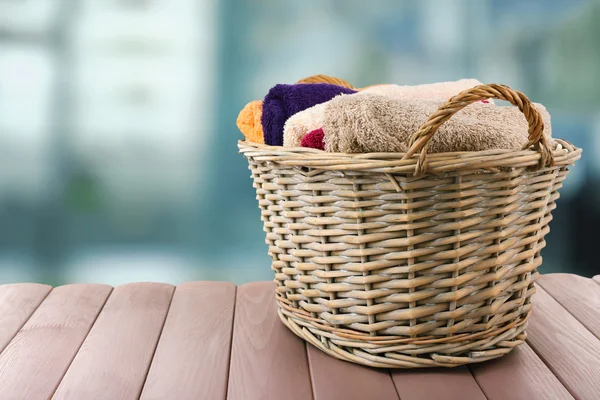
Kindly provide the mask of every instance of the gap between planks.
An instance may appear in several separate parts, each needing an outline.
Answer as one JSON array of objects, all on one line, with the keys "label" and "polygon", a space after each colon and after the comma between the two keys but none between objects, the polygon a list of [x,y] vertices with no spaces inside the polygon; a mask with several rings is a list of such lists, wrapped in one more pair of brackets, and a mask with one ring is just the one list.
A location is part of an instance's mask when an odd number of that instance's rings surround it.
[{"label": "gap between planks", "polygon": [[[141,387],[143,388],[148,377],[148,372],[154,360],[155,355],[162,338],[167,318],[171,310],[171,307],[175,291],[173,291],[167,308],[158,339],[154,347],[152,356],[144,377],[144,380]],[[234,293],[234,304],[232,320],[232,327],[229,342],[229,353],[226,382],[229,382],[229,375],[231,372],[231,358],[233,342],[233,338],[236,326],[235,323],[236,322],[235,315],[237,307],[238,293],[239,287],[236,287]],[[308,370],[310,383],[310,387],[312,392],[313,398],[318,399],[317,395],[315,394],[313,376],[313,366],[310,360],[308,344],[304,342],[304,351],[308,366]],[[532,345],[531,347],[535,353],[549,370],[553,372],[553,373],[568,390],[568,387],[560,376],[555,373],[551,363],[549,363]],[[31,312],[21,326],[8,342],[9,343],[13,339],[41,305],[52,291],[50,288],[44,297]],[[98,318],[111,295],[112,295],[113,288],[108,295],[86,334],[86,338],[81,342],[80,347],[84,343],[87,336],[95,324]],[[542,288],[545,292],[556,301],[556,303],[575,319],[581,323],[570,311],[554,298],[551,293],[543,289],[543,283],[537,286]],[[393,374],[397,370],[386,370],[389,377],[393,384],[397,396],[401,398],[393,378]],[[469,366],[468,369],[471,376],[483,394],[485,393],[476,378],[471,368],[475,366]],[[600,274],[592,279],[595,283],[600,285]],[[228,384],[225,391],[229,391],[229,385]],[[587,331],[590,331],[586,327],[582,325]],[[534,304],[534,313],[536,308]],[[0,348],[0,354],[2,352]],[[71,361],[72,364],[74,358]]]},{"label": "gap between planks", "polygon": [[156,342],[150,360],[146,369],[144,377],[138,393],[137,398],[140,399],[144,388],[146,384],[151,367],[155,359],[157,349],[160,342],[162,338],[164,331],[165,325],[169,315],[177,287],[175,286],[172,292],[162,325]]},{"label": "gap between planks", "polygon": [[213,282],[191,282],[177,286],[167,318],[140,398],[147,400],[178,398],[185,399],[189,398],[213,400],[226,398],[228,371],[236,287],[233,283]]},{"label": "gap between planks", "polygon": [[[600,390],[600,340],[565,307],[557,301],[545,290],[541,286],[536,284],[538,293],[533,296],[533,312],[527,330],[530,334],[527,340],[529,346],[574,398],[584,400],[584,399],[597,400],[597,394]],[[550,347],[550,340],[542,340],[548,332],[560,333],[562,341],[555,347]],[[570,344],[571,348],[566,353],[561,355]],[[544,314],[540,311],[544,308],[548,308]]]},{"label": "gap between planks", "polygon": [[[52,287],[48,285],[24,283],[25,284],[14,284],[0,285],[2,292],[0,295],[1,302],[0,307],[0,326],[5,328],[5,333],[0,332],[0,355],[6,347],[10,343],[52,291]],[[13,314],[17,311],[24,311],[24,316],[20,318],[16,316],[17,321],[11,325],[10,320],[16,318]],[[29,296],[24,296],[19,293],[20,287],[25,291],[30,291]],[[12,298],[10,293],[14,291]],[[3,320],[8,319],[8,321]]]},{"label": "gap between planks", "polygon": [[119,286],[114,289],[92,327],[55,392],[54,399],[74,399],[96,397],[101,393],[107,398],[138,399],[146,377],[151,360],[159,340],[160,332],[166,318],[174,290],[172,285],[153,283],[133,283]]},{"label": "gap between planks", "polygon": [[62,382],[67,372],[70,368],[73,361],[75,357],[80,350],[87,337],[94,326],[98,318],[111,295],[115,287],[111,287],[109,292],[104,302],[101,306],[99,311],[95,317],[83,340],[81,342],[75,353],[75,356],[69,361],[68,365],[63,374],[54,388],[52,392],[52,396],[54,396],[55,392]]},{"label": "gap between planks", "polygon": [[570,314],[600,340],[600,285],[591,279],[572,274],[555,273],[541,276],[536,283],[552,298],[564,308]]},{"label": "gap between planks", "polygon": [[232,322],[231,333],[229,339],[229,355],[227,358],[227,373],[225,379],[226,384],[225,387],[225,399],[229,399],[229,384],[231,369],[231,360],[233,339],[235,328],[235,320],[237,303],[238,287],[236,284],[234,291],[233,307],[232,318]]},{"label": "gap between planks", "polygon": [[[49,398],[60,382],[80,348],[110,294],[112,288],[106,285],[94,285],[78,284],[62,286],[51,290],[44,300],[26,322],[0,355],[0,365],[5,364],[0,370],[0,378],[3,382],[3,396],[10,398]],[[30,376],[36,377],[33,381]]]}]

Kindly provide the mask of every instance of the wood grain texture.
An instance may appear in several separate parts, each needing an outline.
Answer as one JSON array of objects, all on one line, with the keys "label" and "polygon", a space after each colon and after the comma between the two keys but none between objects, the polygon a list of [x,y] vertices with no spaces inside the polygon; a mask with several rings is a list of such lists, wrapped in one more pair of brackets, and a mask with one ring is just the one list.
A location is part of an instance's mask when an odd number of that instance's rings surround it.
[{"label": "wood grain texture", "polygon": [[0,355],[0,386],[2,399],[46,399],[50,398],[76,354],[110,293],[111,287],[103,285],[68,285],[54,288]]},{"label": "wood grain texture", "polygon": [[277,314],[275,301],[274,286],[272,282],[257,282],[242,285],[237,289],[234,327],[228,391],[228,398],[232,400],[267,400],[271,399],[302,400],[312,399],[312,393],[307,359],[304,342],[287,329],[280,321]]},{"label": "wood grain texture", "polygon": [[551,274],[542,276],[537,283],[566,309],[572,315],[598,338],[600,338],[600,286],[591,279],[571,274]]},{"label": "wood grain texture", "polygon": [[532,296],[533,304],[533,309],[528,328],[528,342],[532,348],[575,398],[582,399],[598,400],[600,391],[600,341],[563,307],[538,285],[536,294]]},{"label": "wood grain texture", "polygon": [[388,370],[370,368],[336,359],[328,355],[308,343],[307,349],[313,392],[315,400],[358,399],[398,400],[399,398]]},{"label": "wood grain texture", "polygon": [[217,400],[226,398],[236,287],[232,283],[209,282],[196,282],[179,285],[176,289],[165,324],[142,394],[141,399],[149,400],[164,399],[198,399]]},{"label": "wood grain texture", "polygon": [[115,288],[57,390],[54,399],[117,399],[121,400],[138,399],[165,320],[174,289],[172,285],[153,283],[133,283]]},{"label": "wood grain texture", "polygon": [[464,366],[453,368],[443,368],[408,370],[393,370],[391,374],[400,399],[405,400],[440,399],[449,400],[485,400],[486,398],[468,369]]},{"label": "wood grain texture", "polygon": [[492,361],[479,364],[473,364],[469,367],[479,386],[489,400],[546,400],[550,399],[557,400],[567,400],[573,398],[561,383],[527,344],[523,344],[507,355]]},{"label": "wood grain texture", "polygon": [[224,399],[345,399],[486,399],[492,400],[515,399],[598,399],[600,391],[600,340],[596,337],[598,326],[600,276],[595,280],[564,274],[543,276],[533,298],[534,308],[528,329],[529,341],[506,356],[485,363],[450,369],[412,370],[385,370],[368,368],[334,359],[296,337],[278,320],[272,282],[258,282],[235,288],[233,284],[201,282],[182,284],[176,290],[170,285],[141,283],[112,288],[102,285],[69,285],[52,290],[43,284],[0,285],[0,347],[3,340],[8,343],[0,354],[0,399],[49,399],[56,390],[55,399],[137,399]]},{"label": "wood grain texture", "polygon": [[50,291],[51,287],[47,285],[28,283],[15,284],[0,285],[0,353],[4,349],[41,303]]}]

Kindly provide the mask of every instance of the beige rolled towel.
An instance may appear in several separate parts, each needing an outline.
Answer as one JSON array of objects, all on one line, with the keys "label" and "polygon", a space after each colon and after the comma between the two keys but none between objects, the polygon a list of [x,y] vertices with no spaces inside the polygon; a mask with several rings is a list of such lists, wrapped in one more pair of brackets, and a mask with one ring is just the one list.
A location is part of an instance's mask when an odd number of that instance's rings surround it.
[{"label": "beige rolled towel", "polygon": [[[372,86],[358,93],[364,95],[374,94],[392,98],[418,98],[445,101],[465,90],[483,84],[475,79],[462,79],[457,81],[441,82],[429,84],[411,85],[397,85],[393,84]],[[491,98],[489,101],[492,102]]]},{"label": "beige rolled towel", "polygon": [[[329,101],[323,111],[323,125],[325,150],[329,152],[356,153],[381,152],[406,152],[411,135],[418,130],[443,102],[427,99],[417,99],[413,98],[395,99],[373,94],[361,96],[340,96]],[[528,124],[523,114],[515,107],[476,102],[460,110],[441,126],[433,136],[430,142],[429,153],[461,151],[480,151],[494,149],[519,149],[528,141]],[[542,104],[533,103],[541,114],[545,125],[544,133],[552,145],[550,115]]]},{"label": "beige rolled towel", "polygon": [[[444,101],[465,90],[483,84],[475,79],[461,79],[461,80],[450,82],[442,82],[430,84],[414,85],[413,86],[389,84],[370,86],[351,96],[362,96],[372,94],[379,95],[394,99],[411,98],[422,98],[426,99]],[[307,133],[323,126],[323,113],[327,103],[322,103],[295,114],[288,119],[284,126],[284,146],[291,147],[299,147],[303,138]],[[490,98],[489,102],[494,103]]]},{"label": "beige rolled towel", "polygon": [[284,141],[283,145],[287,147],[301,147],[302,138],[309,132],[322,127],[323,123],[324,110],[327,102],[318,104],[291,116],[284,124]]}]

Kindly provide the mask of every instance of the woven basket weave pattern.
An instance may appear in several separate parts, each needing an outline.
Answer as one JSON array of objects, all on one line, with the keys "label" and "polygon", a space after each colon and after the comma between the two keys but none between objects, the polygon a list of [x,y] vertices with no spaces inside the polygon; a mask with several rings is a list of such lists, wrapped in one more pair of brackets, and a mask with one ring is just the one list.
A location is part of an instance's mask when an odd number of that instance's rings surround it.
[{"label": "woven basket weave pattern", "polygon": [[[534,109],[528,119],[538,148],[515,151],[504,150],[463,153],[426,154],[426,140],[419,142],[423,130],[416,133],[411,155],[423,151],[418,157],[394,154],[352,155],[326,153],[307,149],[290,149],[240,142],[240,149],[249,160],[277,284],[276,293],[281,320],[294,332],[330,355],[353,362],[378,367],[402,368],[458,365],[483,361],[503,355],[526,339],[525,327],[531,310],[530,297],[535,291],[533,283],[542,260],[540,254],[560,187],[567,174],[566,166],[578,159],[581,151],[562,140],[544,156],[538,115]],[[448,118],[438,121],[432,133]],[[533,170],[549,162],[553,165]]]}]

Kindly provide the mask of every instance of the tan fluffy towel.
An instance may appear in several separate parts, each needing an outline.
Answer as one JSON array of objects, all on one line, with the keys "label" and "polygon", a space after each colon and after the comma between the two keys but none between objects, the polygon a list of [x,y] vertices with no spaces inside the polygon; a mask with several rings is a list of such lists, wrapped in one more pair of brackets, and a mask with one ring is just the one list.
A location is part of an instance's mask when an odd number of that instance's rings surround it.
[{"label": "tan fluffy towel", "polygon": [[[370,86],[351,96],[362,96],[372,94],[376,94],[394,99],[413,98],[418,98],[443,101],[447,100],[465,90],[482,84],[476,79],[462,79],[454,82],[442,82],[411,86],[389,85],[376,85]],[[299,147],[302,142],[302,138],[309,132],[322,127],[323,125],[323,112],[327,103],[322,103],[295,114],[290,117],[286,122],[283,129],[283,145],[289,147]]]},{"label": "tan fluffy towel", "polygon": [[[401,99],[369,94],[361,96],[339,96],[326,103],[323,114],[323,125],[325,150],[329,152],[356,153],[381,152],[406,152],[411,135],[444,103],[438,100],[407,98]],[[429,153],[461,151],[480,151],[494,149],[519,149],[528,141],[528,124],[523,114],[515,107],[475,102],[460,110],[441,126],[433,136],[430,142]],[[552,144],[551,134],[550,116],[543,105],[535,104],[543,119],[545,127],[543,132]]]}]

